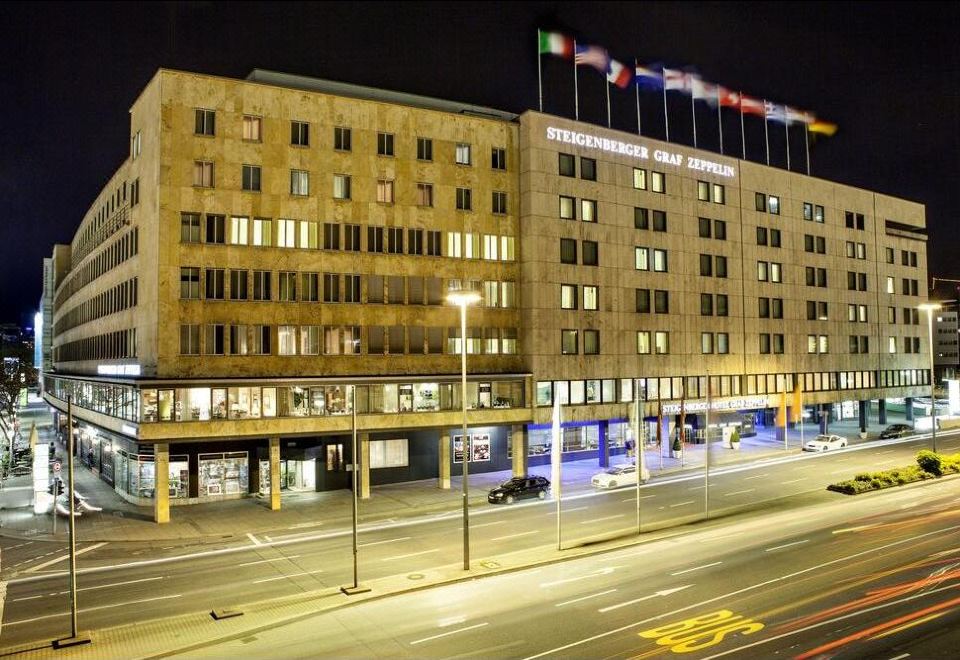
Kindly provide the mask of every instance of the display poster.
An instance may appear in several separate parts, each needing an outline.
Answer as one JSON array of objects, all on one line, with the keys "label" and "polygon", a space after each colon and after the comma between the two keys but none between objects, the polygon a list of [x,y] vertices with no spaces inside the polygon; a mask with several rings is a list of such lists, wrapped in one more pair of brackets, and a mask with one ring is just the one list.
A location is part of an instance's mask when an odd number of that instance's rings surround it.
[{"label": "display poster", "polygon": [[454,458],[454,463],[463,463],[464,457],[464,447],[463,436],[453,436]]},{"label": "display poster", "polygon": [[483,434],[481,435],[475,435],[471,436],[472,451],[471,452],[471,461],[490,461],[490,438],[489,434]]}]

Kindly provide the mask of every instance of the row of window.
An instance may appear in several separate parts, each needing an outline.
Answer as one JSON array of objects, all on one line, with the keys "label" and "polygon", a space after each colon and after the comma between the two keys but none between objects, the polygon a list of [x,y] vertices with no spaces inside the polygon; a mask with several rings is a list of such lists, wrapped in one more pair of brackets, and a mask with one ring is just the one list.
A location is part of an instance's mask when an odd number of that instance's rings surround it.
[{"label": "row of window", "polygon": [[91,283],[102,275],[134,256],[138,255],[138,227],[133,227],[99,253],[81,268],[71,272],[69,278],[56,295],[54,303],[55,310],[59,309],[65,301],[81,289]]},{"label": "row of window", "polygon": [[[361,355],[362,335],[366,337],[366,355],[429,354],[460,354],[463,344],[460,327],[451,328],[414,326],[365,326],[362,334],[360,326],[281,325],[209,324],[180,324],[180,355],[279,355],[283,356],[306,355]],[[467,327],[466,348],[468,354],[509,355],[516,354],[518,333],[515,328],[483,328]]]},{"label": "row of window", "polygon": [[128,197],[128,186],[130,190],[130,200],[129,209],[138,206],[140,199],[140,191],[139,178],[131,182],[123,182],[102,202],[100,207],[81,233],[72,256],[72,262],[77,263],[98,245],[107,239],[124,224],[128,208],[126,204]]},{"label": "row of window", "polygon": [[136,358],[137,354],[136,341],[136,328],[106,333],[53,346],[53,362],[59,362]]},{"label": "row of window", "polygon": [[[666,177],[663,172],[648,170],[641,168],[633,168],[632,185],[637,190],[650,190],[657,193],[666,194]],[[558,172],[561,177],[577,177],[577,159],[574,155],[560,152],[558,156]],[[594,158],[579,157],[580,165],[580,178],[584,180],[597,181],[597,162]]]},{"label": "row of window", "polygon": [[[901,266],[918,267],[918,253],[914,251],[901,250]],[[885,258],[887,264],[895,264],[895,250],[891,247],[885,247]]]},{"label": "row of window", "polygon": [[64,314],[59,315],[53,330],[54,337],[65,331],[83,324],[135,306],[137,305],[138,285],[138,278],[134,277],[118,284],[86,301],[76,306]]}]

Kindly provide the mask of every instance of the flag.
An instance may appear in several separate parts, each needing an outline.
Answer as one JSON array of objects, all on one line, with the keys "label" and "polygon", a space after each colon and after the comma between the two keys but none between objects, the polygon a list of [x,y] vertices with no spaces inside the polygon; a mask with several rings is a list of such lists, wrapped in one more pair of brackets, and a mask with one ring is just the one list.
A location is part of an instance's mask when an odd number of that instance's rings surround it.
[{"label": "flag", "polygon": [[589,65],[602,73],[606,74],[610,65],[610,57],[606,49],[598,46],[577,44],[575,50],[575,65]]},{"label": "flag", "polygon": [[838,128],[836,124],[820,120],[815,120],[808,125],[809,132],[828,136],[832,136],[837,132]]},{"label": "flag", "polygon": [[614,59],[610,59],[610,63],[607,73],[607,80],[622,89],[626,89],[630,85],[632,77],[630,69],[621,63]]},{"label": "flag", "polygon": [[674,90],[689,91],[687,75],[684,71],[663,68],[663,82],[666,90]]},{"label": "flag", "polygon": [[574,43],[573,38],[560,33],[550,32],[539,32],[539,53],[555,55],[567,59],[571,59],[574,54]]},{"label": "flag", "polygon": [[737,92],[735,92],[721,86],[718,86],[718,96],[720,105],[724,107],[739,107],[741,95]]},{"label": "flag", "polygon": [[765,117],[770,120],[781,123],[787,123],[786,109],[785,106],[776,104],[769,101],[765,101]]},{"label": "flag", "polygon": [[798,123],[809,124],[813,123],[816,119],[813,113],[786,106],[786,118],[788,123]]},{"label": "flag", "polygon": [[660,90],[664,85],[663,75],[655,70],[639,66],[635,67],[635,81],[637,86],[641,88]]},{"label": "flag", "polygon": [[744,94],[740,94],[740,111],[746,114],[751,114],[763,117],[765,113],[764,110],[764,102],[761,100]]},{"label": "flag", "polygon": [[712,83],[704,81],[698,76],[694,74],[689,75],[691,89],[694,99],[706,101],[710,105],[715,106],[717,101],[717,86]]}]

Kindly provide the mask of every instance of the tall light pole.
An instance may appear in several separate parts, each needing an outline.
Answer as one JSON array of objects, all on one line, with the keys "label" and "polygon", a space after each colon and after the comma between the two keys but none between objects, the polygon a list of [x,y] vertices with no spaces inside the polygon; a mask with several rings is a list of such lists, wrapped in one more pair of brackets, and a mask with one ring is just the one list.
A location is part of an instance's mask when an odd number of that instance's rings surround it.
[{"label": "tall light pole", "polygon": [[927,311],[928,319],[928,331],[930,366],[930,381],[931,403],[932,435],[932,449],[935,454],[937,450],[936,439],[936,411],[935,402],[934,353],[932,327],[932,319],[933,311],[941,309],[941,305],[937,303],[925,303],[918,306],[921,309]]},{"label": "tall light pole", "polygon": [[353,585],[348,587],[341,587],[341,591],[347,595],[352,595],[369,592],[370,588],[360,586],[358,576],[358,495],[359,480],[358,475],[359,463],[357,433],[357,414],[356,385],[351,385],[352,426],[352,543],[353,565]]},{"label": "tall light pole", "polygon": [[467,419],[466,340],[466,306],[479,302],[480,297],[477,292],[465,290],[451,292],[446,299],[460,307],[461,327],[461,373],[462,433],[463,459],[462,468],[463,567],[464,571],[470,569],[469,548],[469,517],[468,484],[469,470],[468,466],[471,450],[467,433]]}]

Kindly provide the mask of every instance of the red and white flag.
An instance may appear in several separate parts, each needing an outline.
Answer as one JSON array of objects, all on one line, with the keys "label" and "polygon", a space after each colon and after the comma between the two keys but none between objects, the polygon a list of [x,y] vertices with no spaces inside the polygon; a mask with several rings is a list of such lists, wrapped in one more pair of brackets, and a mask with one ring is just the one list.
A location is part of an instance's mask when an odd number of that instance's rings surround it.
[{"label": "red and white flag", "polygon": [[629,68],[616,60],[611,58],[607,76],[607,80],[622,89],[626,89],[632,81],[633,74]]}]

